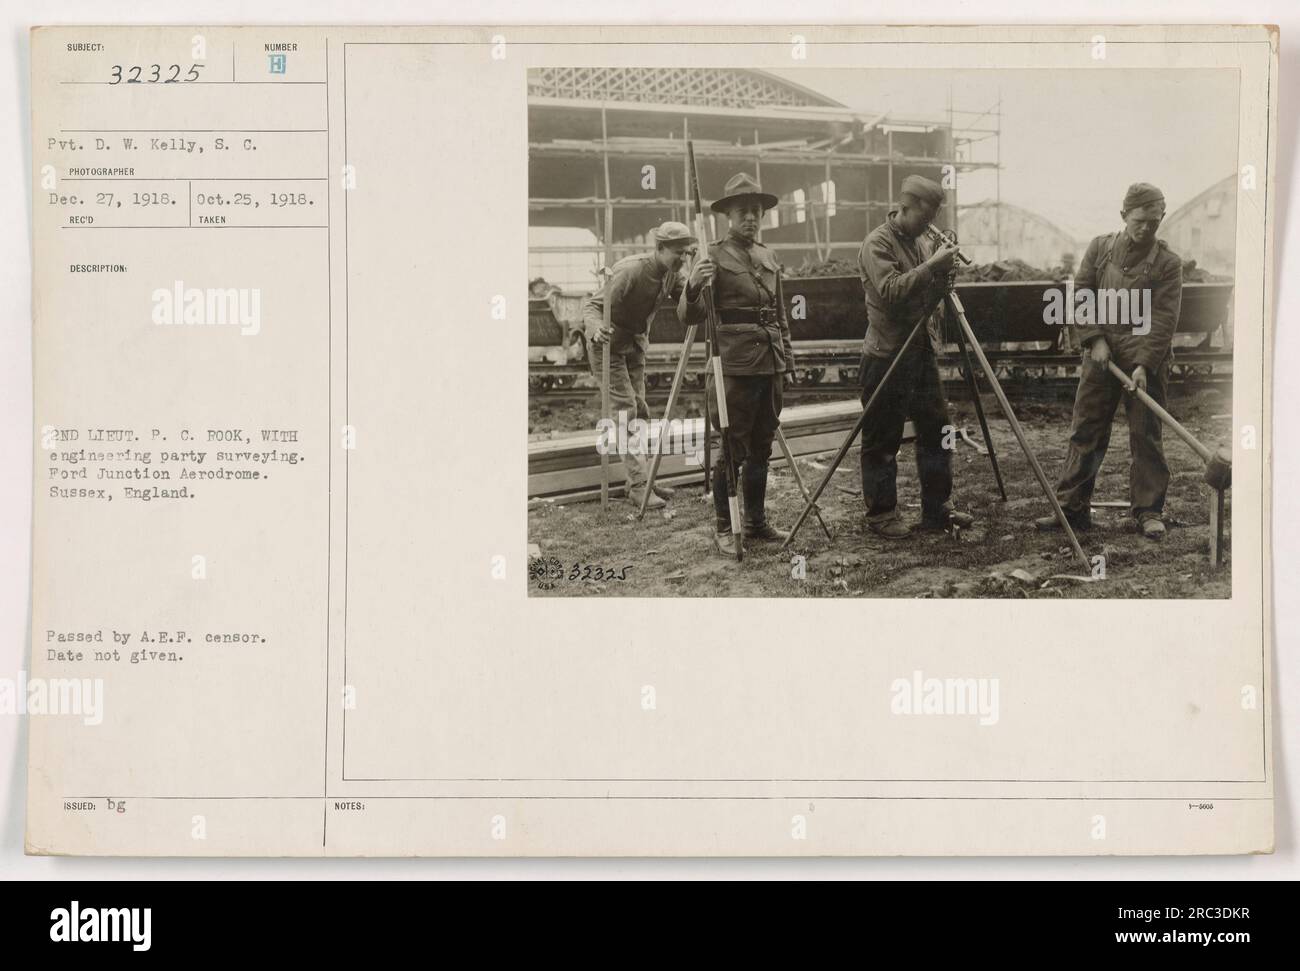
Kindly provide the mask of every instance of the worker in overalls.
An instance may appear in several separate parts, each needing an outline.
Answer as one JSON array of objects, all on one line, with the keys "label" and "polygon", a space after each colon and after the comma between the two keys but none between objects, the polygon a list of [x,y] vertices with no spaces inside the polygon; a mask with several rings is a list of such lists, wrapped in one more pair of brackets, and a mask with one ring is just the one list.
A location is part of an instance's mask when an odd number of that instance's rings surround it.
[{"label": "worker in overalls", "polygon": [[[1170,475],[1162,445],[1160,420],[1108,372],[1107,363],[1112,361],[1163,407],[1182,292],[1182,260],[1154,235],[1167,210],[1162,192],[1153,185],[1138,182],[1129,188],[1122,205],[1123,230],[1091,240],[1075,279],[1075,327],[1084,352],[1071,426],[1066,465],[1055,492],[1074,530],[1091,528],[1091,499],[1097,477],[1109,444],[1113,419],[1121,398],[1125,401],[1130,443],[1130,509],[1143,535],[1157,541],[1166,533],[1162,515]],[[1112,309],[1121,305],[1115,295],[1124,290],[1125,319],[1105,319]],[[1039,529],[1060,528],[1052,515],[1034,521]]]},{"label": "worker in overalls", "polygon": [[[655,251],[633,255],[616,262],[604,285],[586,301],[583,307],[584,330],[591,349],[592,373],[601,374],[602,354],[610,355],[610,399],[615,422],[651,418],[645,396],[645,359],[650,325],[660,306],[676,305],[685,289],[682,268],[686,254],[697,242],[684,224],[669,221],[654,230]],[[647,480],[643,453],[648,443],[643,436],[621,455],[627,483],[626,498],[639,507]],[[661,508],[674,493],[670,487],[656,483],[646,508]],[[611,325],[608,331],[604,328],[604,303],[609,300]]]},{"label": "worker in overalls", "polygon": [[[780,268],[771,250],[756,241],[763,214],[777,204],[777,197],[763,192],[757,181],[744,172],[727,181],[723,197],[710,204],[713,211],[727,215],[730,226],[727,236],[709,247],[708,257],[699,261],[686,288],[680,312],[687,325],[705,320],[704,285],[711,285],[719,319],[716,351],[721,359],[729,423],[729,444],[745,506],[744,539],[782,542],[786,537],[767,522],[765,507],[769,462],[782,408],[784,381],[793,374],[794,360],[787,315],[780,294]],[[736,540],[732,534],[727,493],[727,471],[721,449],[713,474],[713,490],[719,551],[734,557]],[[709,372],[706,394],[715,394]],[[719,428],[716,410],[712,416],[714,428]]]}]

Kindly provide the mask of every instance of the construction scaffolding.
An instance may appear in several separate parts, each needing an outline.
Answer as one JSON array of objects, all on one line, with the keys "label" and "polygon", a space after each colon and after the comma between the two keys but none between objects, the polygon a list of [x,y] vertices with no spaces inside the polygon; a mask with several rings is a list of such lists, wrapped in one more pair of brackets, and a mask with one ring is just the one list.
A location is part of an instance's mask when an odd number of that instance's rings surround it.
[{"label": "construction scaffolding", "polygon": [[[952,89],[950,85],[948,103],[949,127],[953,134],[952,140],[954,155],[966,171],[988,167],[987,162],[981,166],[977,160],[980,155],[989,151],[991,147],[983,143],[991,142],[993,158],[995,230],[994,234],[995,260],[1002,259],[1001,240],[1001,216],[1002,210],[1001,187],[1001,163],[1000,144],[1002,105],[1000,89],[994,106],[978,112],[954,109]],[[958,204],[955,188],[950,197],[950,210],[955,213],[966,207]],[[974,115],[970,121],[958,127],[955,122],[957,115]],[[979,128],[986,118],[992,118],[992,128]],[[985,203],[973,203],[970,207],[981,206]]]},{"label": "construction scaffolding", "polygon": [[[780,202],[765,220],[761,237],[792,270],[809,260],[854,259],[865,235],[883,220],[904,178],[918,173],[947,186],[949,198],[940,223],[954,226],[961,173],[998,169],[999,105],[982,112],[949,111],[947,120],[916,120],[854,110],[788,80],[753,70],[677,68],[546,68],[529,71],[529,222],[532,227],[570,227],[590,230],[593,240],[579,244],[530,246],[532,253],[591,254],[594,272],[604,250],[603,215],[607,206],[614,210],[613,251],[616,257],[645,249],[652,227],[670,219],[688,223],[685,140],[692,138],[706,198],[716,198],[727,179],[741,169],[751,172]],[[726,231],[724,219],[712,229],[716,236]],[[972,115],[971,124],[956,124],[956,117]],[[606,166],[611,191],[604,192]]]}]

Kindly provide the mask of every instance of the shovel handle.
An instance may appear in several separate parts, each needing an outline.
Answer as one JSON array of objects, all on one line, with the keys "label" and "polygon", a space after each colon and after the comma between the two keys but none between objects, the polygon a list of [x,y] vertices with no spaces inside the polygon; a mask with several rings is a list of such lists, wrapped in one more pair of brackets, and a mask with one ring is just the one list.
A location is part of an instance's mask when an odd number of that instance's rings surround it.
[{"label": "shovel handle", "polygon": [[1168,426],[1207,463],[1214,457],[1214,453],[1200,441],[1145,391],[1138,387],[1131,377],[1123,372],[1113,361],[1108,361],[1107,365],[1110,372],[1123,386]]}]

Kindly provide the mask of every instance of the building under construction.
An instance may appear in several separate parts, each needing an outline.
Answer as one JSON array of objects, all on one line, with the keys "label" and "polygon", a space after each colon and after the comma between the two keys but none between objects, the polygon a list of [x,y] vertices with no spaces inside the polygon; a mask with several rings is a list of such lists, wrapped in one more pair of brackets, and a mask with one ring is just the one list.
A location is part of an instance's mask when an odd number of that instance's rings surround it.
[{"label": "building under construction", "polygon": [[[973,119],[985,128],[958,128],[952,122],[920,121],[854,110],[786,79],[758,70],[723,68],[570,68],[538,68],[529,72],[529,226],[590,231],[572,234],[575,242],[532,244],[532,275],[547,276],[547,268],[581,266],[588,274],[602,262],[605,208],[611,206],[615,257],[645,249],[648,232],[665,220],[689,221],[686,139],[693,140],[705,206],[736,171],[750,171],[781,203],[766,216],[761,238],[792,270],[809,260],[853,257],[870,229],[882,221],[904,177],[916,173],[951,186],[944,173],[996,168],[997,107]],[[949,187],[944,222],[959,207],[955,189]],[[712,228],[715,238],[725,225]]]},{"label": "building under construction", "polygon": [[[994,198],[956,198],[961,174],[986,170],[997,188],[1000,109],[996,103],[965,127],[942,121],[907,119],[852,109],[777,75],[748,69],[638,68],[542,68],[529,71],[529,178],[530,278],[544,278],[529,293],[529,388],[538,393],[567,391],[588,375],[580,304],[599,283],[607,215],[614,258],[648,250],[651,230],[666,220],[690,223],[687,139],[693,144],[705,208],[737,171],[749,171],[780,203],[766,214],[761,237],[787,269],[787,294],[799,294],[804,312],[790,317],[797,386],[856,394],[857,370],[867,318],[855,256],[869,231],[883,221],[907,175],[922,174],[946,187],[947,199],[938,221],[947,229],[956,218],[976,259],[995,261],[956,285],[975,333],[1007,376],[1070,378],[1079,365],[1078,353],[1058,345],[1062,332],[1043,318],[1045,294],[1070,272],[1064,265],[1042,270],[1022,261],[1035,253],[1047,267],[1083,245],[1044,219]],[[1187,376],[1223,373],[1231,354],[1210,345],[1226,321],[1231,282],[1186,282],[1180,307],[1179,340],[1197,351],[1181,351],[1175,369]],[[668,380],[680,355],[685,328],[674,306],[662,306],[650,324],[645,380],[652,391]],[[708,231],[715,240],[728,228],[722,216]]]}]

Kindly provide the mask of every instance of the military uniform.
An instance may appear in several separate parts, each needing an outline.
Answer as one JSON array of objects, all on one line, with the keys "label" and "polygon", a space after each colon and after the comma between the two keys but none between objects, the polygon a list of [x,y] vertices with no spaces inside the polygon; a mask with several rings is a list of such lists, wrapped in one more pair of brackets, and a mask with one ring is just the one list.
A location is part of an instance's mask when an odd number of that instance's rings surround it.
[{"label": "military uniform", "polygon": [[[604,286],[587,300],[583,307],[583,318],[593,372],[599,376],[603,366],[602,353],[610,354],[610,399],[616,423],[621,411],[628,419],[650,419],[645,393],[644,367],[650,325],[660,306],[675,304],[683,293],[684,280],[681,274],[668,271],[651,252],[624,258],[615,264]],[[644,483],[646,477],[644,456],[637,449],[630,449],[622,457],[629,492]],[[604,303],[610,300],[612,335],[606,344],[592,344],[592,338],[603,326]]]},{"label": "military uniform", "polygon": [[1075,328],[1085,352],[1073,412],[1066,466],[1055,491],[1068,518],[1082,525],[1088,521],[1095,482],[1109,444],[1113,419],[1121,398],[1125,401],[1131,452],[1130,481],[1131,513],[1140,521],[1162,513],[1170,475],[1163,451],[1161,421],[1133,395],[1126,395],[1120,382],[1102,365],[1094,364],[1089,353],[1095,340],[1105,340],[1111,349],[1111,360],[1128,375],[1139,365],[1147,371],[1147,393],[1164,407],[1173,339],[1177,324],[1182,292],[1182,262],[1163,240],[1155,239],[1141,251],[1125,231],[1097,237],[1090,243],[1075,279],[1076,291],[1117,289],[1151,291],[1150,331],[1139,335],[1132,327],[1094,324]]},{"label": "military uniform", "polygon": [[[787,314],[777,295],[779,267],[771,249],[733,233],[709,247],[709,257],[716,263],[712,297],[718,314],[715,352],[720,356],[729,421],[729,442],[733,463],[744,471],[740,478],[749,528],[766,524],[764,508],[769,462],[783,404],[783,374],[793,370],[793,355]],[[726,484],[727,471],[721,453],[714,469],[714,505],[720,531],[730,530]],[[702,291],[683,295],[680,312],[687,325],[704,322],[705,303]],[[714,394],[712,372],[708,374],[706,393]],[[712,415],[714,429],[720,428],[716,411]]]},{"label": "military uniform", "polygon": [[868,235],[859,252],[859,267],[867,307],[868,327],[864,341],[860,381],[864,406],[879,385],[895,355],[920,318],[925,317],[924,332],[913,339],[863,425],[860,457],[863,491],[869,522],[875,527],[897,519],[897,456],[907,418],[912,419],[916,433],[916,459],[921,490],[923,520],[939,524],[951,516],[951,452],[943,447],[944,427],[951,425],[937,366],[948,279],[925,265],[935,249],[927,236],[911,238],[896,225],[897,210],[892,210],[885,221]]}]

